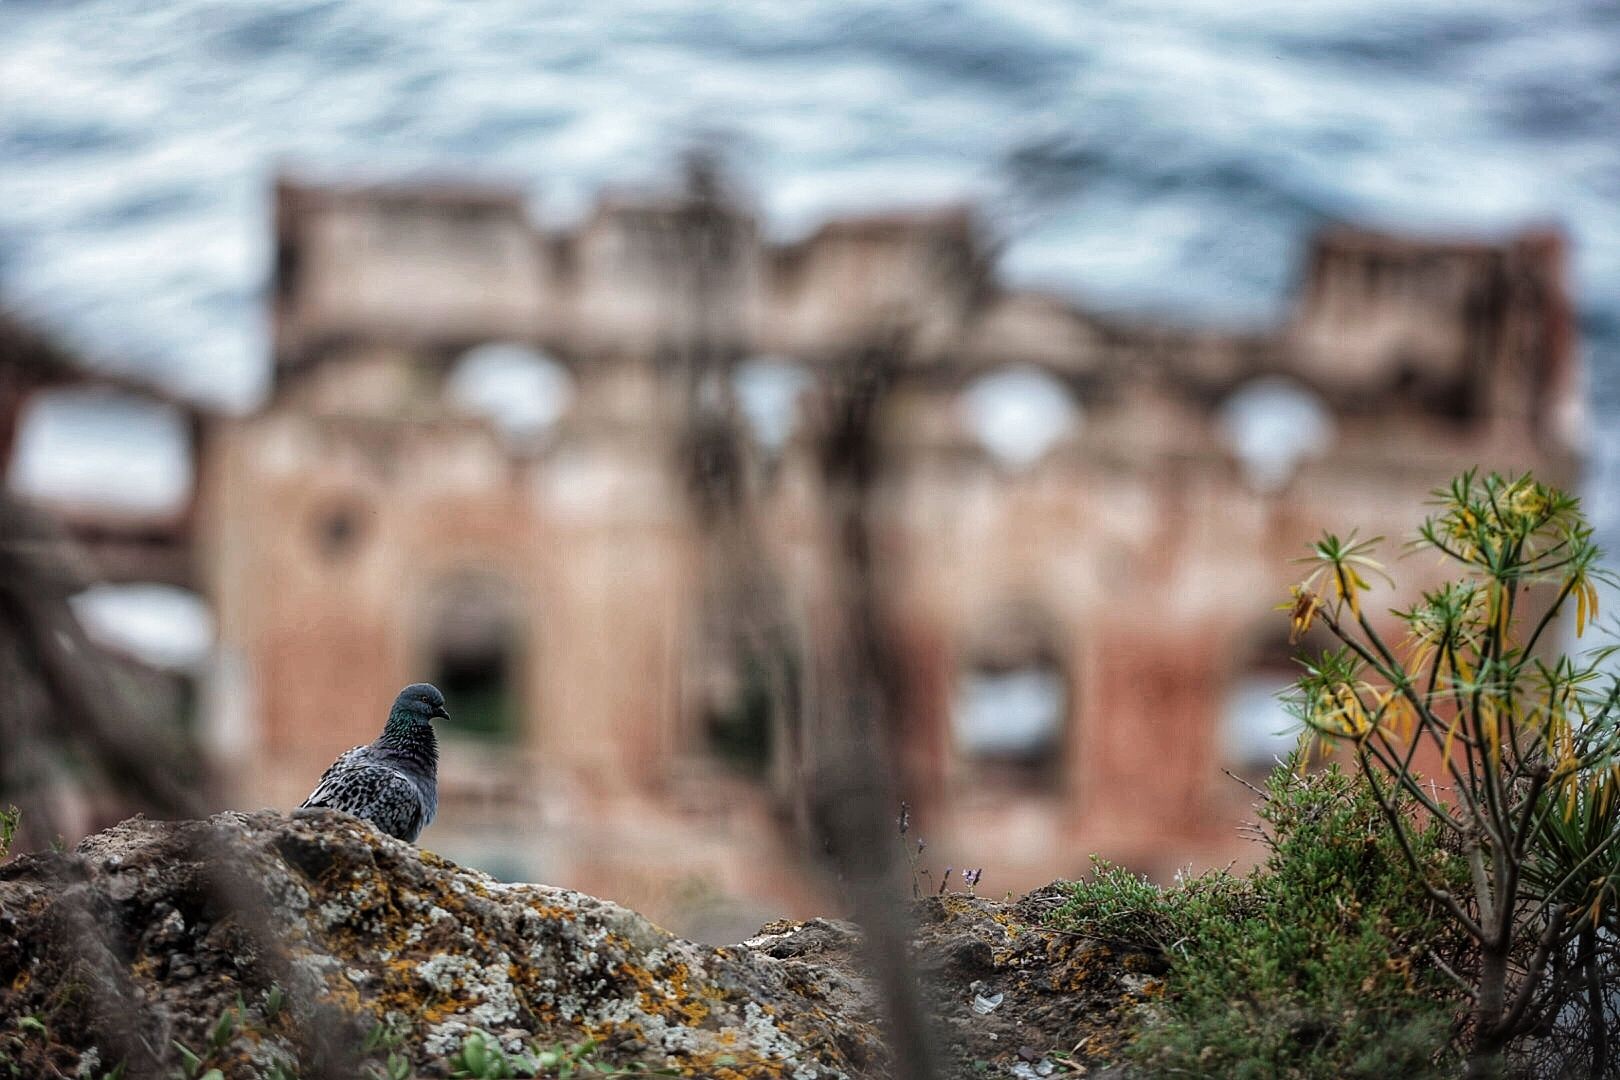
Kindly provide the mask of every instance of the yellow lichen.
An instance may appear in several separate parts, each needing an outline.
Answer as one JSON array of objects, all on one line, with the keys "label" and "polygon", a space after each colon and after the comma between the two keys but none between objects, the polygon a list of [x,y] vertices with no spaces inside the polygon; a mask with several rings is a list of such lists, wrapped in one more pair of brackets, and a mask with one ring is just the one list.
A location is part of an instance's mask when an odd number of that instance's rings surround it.
[{"label": "yellow lichen", "polygon": [[1146,954],[1133,952],[1126,955],[1121,961],[1121,965],[1126,971],[1134,973],[1143,973],[1149,971],[1152,966],[1152,961]]}]

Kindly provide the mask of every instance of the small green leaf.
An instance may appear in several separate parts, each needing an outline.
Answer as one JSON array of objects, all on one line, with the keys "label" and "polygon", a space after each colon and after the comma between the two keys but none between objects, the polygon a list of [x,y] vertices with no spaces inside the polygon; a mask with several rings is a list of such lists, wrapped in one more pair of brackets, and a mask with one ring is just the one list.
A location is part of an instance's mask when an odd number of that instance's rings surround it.
[{"label": "small green leaf", "polygon": [[210,1035],[209,1044],[212,1050],[217,1051],[223,1048],[230,1040],[235,1031],[236,1021],[236,1014],[228,1010],[220,1016]]},{"label": "small green leaf", "polygon": [[181,1056],[183,1075],[189,1079],[196,1077],[201,1065],[201,1058],[187,1046],[176,1039],[171,1042]]},{"label": "small green leaf", "polygon": [[483,1075],[486,1062],[486,1055],[482,1040],[475,1035],[470,1035],[463,1049],[463,1058],[468,1069],[480,1076]]}]

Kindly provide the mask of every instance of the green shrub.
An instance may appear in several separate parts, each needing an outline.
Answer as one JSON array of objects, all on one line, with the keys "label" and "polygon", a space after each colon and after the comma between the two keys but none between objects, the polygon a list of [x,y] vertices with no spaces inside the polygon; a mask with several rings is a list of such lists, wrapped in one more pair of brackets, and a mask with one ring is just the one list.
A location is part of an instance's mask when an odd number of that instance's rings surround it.
[{"label": "green shrub", "polygon": [[[1613,643],[1576,656],[1555,654],[1547,632],[1573,613],[1577,638],[1597,618],[1598,582],[1612,582],[1575,497],[1534,480],[1468,472],[1434,494],[1436,510],[1420,527],[1414,545],[1434,552],[1459,575],[1394,614],[1405,640],[1384,635],[1364,612],[1360,596],[1372,589],[1366,577],[1388,577],[1372,556],[1379,542],[1325,536],[1312,546],[1308,576],[1293,589],[1292,620],[1296,635],[1319,622],[1340,644],[1308,661],[1290,705],[1315,738],[1353,753],[1357,769],[1384,811],[1385,829],[1401,846],[1409,874],[1472,942],[1469,1076],[1496,1077],[1504,1073],[1508,1048],[1538,1035],[1572,1003],[1566,960],[1578,951],[1588,989],[1590,1073],[1610,1073],[1604,982],[1610,980],[1598,934],[1620,922],[1620,837],[1612,810],[1620,765],[1620,679],[1607,665],[1618,652]],[[1465,888],[1438,880],[1408,840],[1418,828],[1447,830],[1470,868]],[[1424,753],[1438,759],[1437,784],[1413,773]],[[1396,798],[1420,809],[1415,816],[1393,806]]]},{"label": "green shrub", "polygon": [[[1164,889],[1104,864],[1092,881],[1074,884],[1072,900],[1053,914],[1054,924],[1076,932],[1158,947],[1170,960],[1165,999],[1145,1019],[1132,1049],[1132,1057],[1151,1075],[1246,1077],[1414,1077],[1454,1075],[1461,1059],[1452,1045],[1452,1028],[1467,1004],[1434,961],[1459,946],[1450,925],[1412,879],[1382,820],[1380,807],[1363,783],[1333,767],[1301,776],[1294,760],[1271,775],[1260,811],[1269,852],[1264,864],[1243,878],[1220,872],[1196,876]],[[1462,863],[1442,846],[1438,828],[1413,832],[1420,850],[1444,879],[1459,876]]]}]

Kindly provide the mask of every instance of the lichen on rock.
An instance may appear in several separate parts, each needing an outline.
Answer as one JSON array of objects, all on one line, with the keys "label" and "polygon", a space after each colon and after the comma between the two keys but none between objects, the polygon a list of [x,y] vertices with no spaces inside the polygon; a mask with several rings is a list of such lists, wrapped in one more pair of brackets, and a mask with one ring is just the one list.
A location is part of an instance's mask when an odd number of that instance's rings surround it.
[{"label": "lichen on rock", "polygon": [[[366,1053],[406,1056],[418,1077],[444,1076],[470,1032],[487,1032],[504,1046],[595,1044],[600,1061],[664,1068],[715,1080],[862,1080],[888,1075],[875,995],[860,970],[855,929],[829,920],[773,924],[742,946],[714,948],[679,939],[620,906],[556,887],[504,883],[378,833],[364,822],[330,811],[260,812],[173,823],[136,818],[85,840],[75,852],[22,857],[0,870],[0,1026],[17,1032],[0,1050],[0,1076],[69,1077],[124,1061],[129,1079],[171,1075],[184,1045],[227,1078],[264,1076],[280,1061],[304,1077],[361,1075]],[[1151,989],[1153,973],[1126,986],[1120,965],[1099,962],[1073,940],[1035,931],[1013,906],[958,896],[923,904],[917,943],[951,1076],[1006,1075],[1021,1048],[1069,1046]],[[1008,1002],[991,1017],[974,1015],[968,983],[994,986]]]}]

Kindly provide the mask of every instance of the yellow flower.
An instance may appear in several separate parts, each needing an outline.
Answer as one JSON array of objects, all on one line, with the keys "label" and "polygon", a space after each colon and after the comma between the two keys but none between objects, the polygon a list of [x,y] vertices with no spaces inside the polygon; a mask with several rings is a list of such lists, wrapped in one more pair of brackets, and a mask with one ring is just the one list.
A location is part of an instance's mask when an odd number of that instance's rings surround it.
[{"label": "yellow flower", "polygon": [[1359,740],[1371,732],[1372,726],[1364,705],[1354,688],[1344,683],[1334,687],[1323,689],[1317,701],[1316,720],[1320,730],[1338,737]]},{"label": "yellow flower", "polygon": [[1374,716],[1378,721],[1378,726],[1393,738],[1410,740],[1416,724],[1416,714],[1410,703],[1401,691],[1392,688],[1375,692],[1374,699],[1376,708]]},{"label": "yellow flower", "polygon": [[1513,493],[1509,500],[1509,507],[1512,512],[1524,517],[1531,518],[1538,517],[1545,510],[1546,502],[1533,488],[1523,488]]},{"label": "yellow flower", "polygon": [[1293,600],[1291,606],[1289,643],[1293,645],[1298,643],[1311,627],[1315,614],[1321,605],[1321,598],[1311,590],[1295,584],[1291,589]]},{"label": "yellow flower", "polygon": [[1566,579],[1566,586],[1576,597],[1576,608],[1577,636],[1583,635],[1587,625],[1595,621],[1599,614],[1598,605],[1599,595],[1597,589],[1583,572],[1570,579]]},{"label": "yellow flower", "polygon": [[1357,572],[1352,566],[1346,564],[1336,568],[1334,579],[1336,591],[1340,599],[1348,601],[1353,614],[1360,616],[1358,592],[1372,588]]}]

